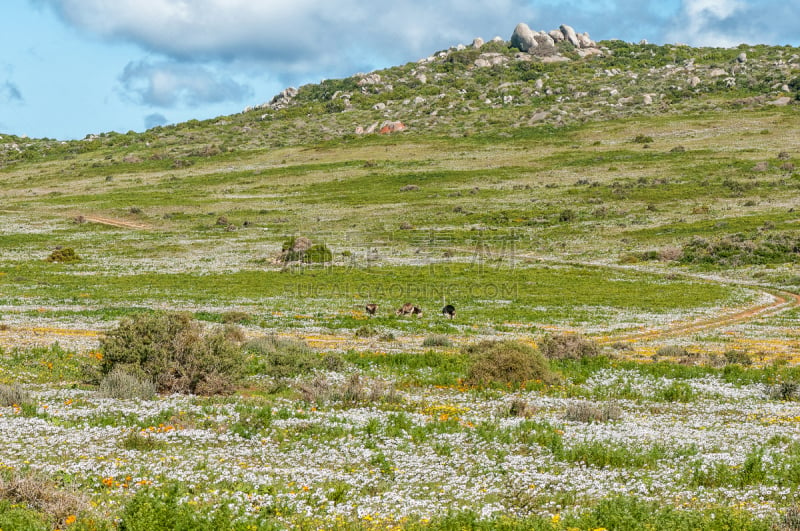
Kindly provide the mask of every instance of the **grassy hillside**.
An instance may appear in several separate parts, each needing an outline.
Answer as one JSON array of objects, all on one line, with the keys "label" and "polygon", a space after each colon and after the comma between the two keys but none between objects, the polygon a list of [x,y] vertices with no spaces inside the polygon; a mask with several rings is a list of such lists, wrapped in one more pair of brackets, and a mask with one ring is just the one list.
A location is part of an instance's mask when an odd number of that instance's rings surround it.
[{"label": "grassy hillside", "polygon": [[[800,459],[797,437],[800,342],[800,113],[800,49],[762,46],[715,49],[630,44],[601,42],[602,54],[583,58],[569,45],[560,45],[561,62],[548,62],[493,42],[480,49],[446,50],[418,63],[299,88],[295,96],[230,116],[125,134],[107,133],[72,142],[4,136],[0,141],[0,426],[0,527],[10,529],[483,529],[796,529]],[[237,390],[229,396],[181,395],[146,382],[102,375],[115,352],[98,341],[125,317],[148,313],[158,325],[157,309],[186,311],[223,335],[164,332],[173,351],[210,365],[235,362],[241,381],[203,380],[205,386]],[[538,371],[509,379],[481,380],[499,367],[520,372],[528,355],[538,360]],[[393,312],[407,301],[422,307],[424,315],[399,317]],[[403,121],[404,132],[367,133],[389,121]],[[445,302],[457,307],[454,320],[439,313]],[[181,379],[172,365],[158,377]],[[375,317],[365,312],[368,302],[380,304]],[[577,356],[563,345],[589,349]]]}]

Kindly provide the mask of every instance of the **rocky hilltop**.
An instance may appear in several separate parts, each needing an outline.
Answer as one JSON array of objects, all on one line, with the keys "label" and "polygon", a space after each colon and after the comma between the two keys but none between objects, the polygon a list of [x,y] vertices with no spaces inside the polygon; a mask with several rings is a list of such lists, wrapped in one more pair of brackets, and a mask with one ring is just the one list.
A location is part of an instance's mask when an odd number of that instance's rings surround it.
[{"label": "rocky hilltop", "polygon": [[[499,37],[453,46],[407,64],[284,90],[266,102],[247,108],[241,113],[212,120],[154,128],[141,136],[153,145],[160,138],[168,138],[175,129],[194,133],[182,135],[166,156],[182,160],[217,152],[223,144],[229,149],[244,150],[300,144],[368,134],[509,135],[516,128],[535,126],[557,126],[643,115],[794,106],[800,98],[800,49],[789,46],[742,45],[735,48],[696,48],[678,44],[659,45],[611,40],[597,41],[565,24],[551,31],[532,30],[526,23],[519,23],[506,39]],[[73,148],[44,140],[38,141],[5,135],[0,144],[0,164]],[[114,133],[87,136],[86,141],[110,142]]]}]

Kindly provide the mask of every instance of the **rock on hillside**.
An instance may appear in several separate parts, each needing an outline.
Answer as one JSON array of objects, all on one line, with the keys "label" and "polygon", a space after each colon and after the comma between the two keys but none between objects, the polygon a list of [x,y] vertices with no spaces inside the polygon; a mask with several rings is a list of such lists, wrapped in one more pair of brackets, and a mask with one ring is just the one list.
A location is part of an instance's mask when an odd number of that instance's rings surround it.
[{"label": "rock on hillside", "polygon": [[556,44],[562,41],[567,41],[576,48],[581,49],[597,49],[596,43],[589,38],[589,33],[577,34],[571,26],[565,25],[561,25],[558,30],[553,30],[548,32],[542,31],[534,32],[526,23],[519,23],[516,27],[511,37],[510,42],[512,46],[517,48],[521,51],[538,55],[554,55],[557,53]]}]

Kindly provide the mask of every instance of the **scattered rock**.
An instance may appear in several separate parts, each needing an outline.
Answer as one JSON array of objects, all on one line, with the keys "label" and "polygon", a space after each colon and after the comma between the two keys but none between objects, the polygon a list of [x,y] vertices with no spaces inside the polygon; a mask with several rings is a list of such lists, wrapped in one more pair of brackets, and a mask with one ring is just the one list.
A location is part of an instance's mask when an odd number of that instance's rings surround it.
[{"label": "scattered rock", "polygon": [[700,83],[701,81],[699,77],[695,76],[694,76],[689,79],[689,84],[691,88],[697,87]]},{"label": "scattered rock", "polygon": [[580,48],[581,46],[581,41],[579,40],[575,31],[571,26],[561,24],[560,29],[564,36],[566,40],[575,46],[575,47]]},{"label": "scattered rock", "polygon": [[380,134],[389,134],[406,130],[406,126],[400,121],[391,121],[389,122],[384,122],[381,127],[379,131]]},{"label": "scattered rock", "polygon": [[747,55],[744,51],[737,56],[737,62],[741,64],[743,64],[747,62]]},{"label": "scattered rock", "polygon": [[375,85],[381,83],[381,75],[374,73],[365,75],[357,82],[357,86],[362,87],[369,85]]},{"label": "scattered rock", "polygon": [[382,102],[379,102],[372,107],[373,110],[383,110],[386,108],[386,104]]},{"label": "scattered rock", "polygon": [[578,40],[581,48],[590,48],[595,47],[595,43],[591,40],[588,33],[585,32],[577,35]]},{"label": "scattered rock", "polygon": [[505,64],[508,62],[508,58],[504,55],[500,53],[484,53],[479,56],[474,63],[476,67],[488,67]]},{"label": "scattered rock", "polygon": [[791,97],[783,96],[785,97],[780,97],[775,100],[771,101],[766,104],[770,105],[779,106],[784,106],[788,105],[791,101]]},{"label": "scattered rock", "polygon": [[273,99],[265,106],[275,110],[283,109],[289,106],[298,93],[297,89],[293,87],[288,87],[272,98]]},{"label": "scattered rock", "polygon": [[567,57],[562,56],[558,55],[554,55],[556,56],[547,56],[542,58],[542,62],[545,63],[551,63],[568,62],[571,60]]},{"label": "scattered rock", "polygon": [[543,121],[549,116],[549,112],[545,111],[539,111],[534,114],[530,119],[528,123],[531,124],[537,123]]},{"label": "scattered rock", "polygon": [[473,48],[477,49],[481,48],[484,44],[484,40],[482,38],[478,37],[473,40],[472,45]]},{"label": "scattered rock", "polygon": [[305,252],[312,247],[312,242],[309,238],[302,236],[297,236],[294,240],[291,250],[295,252]]},{"label": "scattered rock", "polygon": [[520,51],[527,52],[536,47],[538,44],[535,38],[534,33],[526,23],[519,23],[515,28],[510,40],[512,46],[518,48]]},{"label": "scattered rock", "polygon": [[647,105],[651,105],[653,103],[652,96],[649,94],[644,94],[643,99],[643,104]]},{"label": "scattered rock", "polygon": [[726,71],[720,68],[714,68],[709,71],[709,76],[712,77],[718,77],[726,75],[727,73]]}]

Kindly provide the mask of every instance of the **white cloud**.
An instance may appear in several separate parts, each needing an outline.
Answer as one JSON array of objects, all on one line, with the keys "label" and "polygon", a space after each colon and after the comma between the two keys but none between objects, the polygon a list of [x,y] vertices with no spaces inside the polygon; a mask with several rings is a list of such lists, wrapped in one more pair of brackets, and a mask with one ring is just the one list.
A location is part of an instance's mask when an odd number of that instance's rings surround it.
[{"label": "white cloud", "polygon": [[120,77],[124,95],[138,103],[158,107],[172,107],[178,105],[195,106],[226,101],[238,102],[251,94],[250,88],[237,82],[231,78],[202,66],[172,62],[150,63],[142,61],[128,63]]},{"label": "white cloud", "polygon": [[758,44],[785,44],[792,41],[797,43],[796,27],[800,17],[800,3],[781,0],[683,0],[679,14],[673,18],[666,36],[668,42],[682,42],[697,46],[709,46],[732,47],[743,43]]},{"label": "white cloud", "polygon": [[62,0],[34,0],[49,5],[70,24],[105,38],[134,42],[150,50],[181,60],[220,59],[224,60],[249,59],[275,64],[294,64],[301,59],[314,65],[339,61],[353,50],[376,47],[383,52],[395,50],[407,53],[427,54],[436,49],[478,36],[480,30],[498,32],[507,39],[518,21],[529,20],[534,10],[525,4],[509,0],[492,0],[475,5],[457,0],[430,1],[426,0],[408,0],[396,2],[297,0],[291,2],[268,0]]}]

